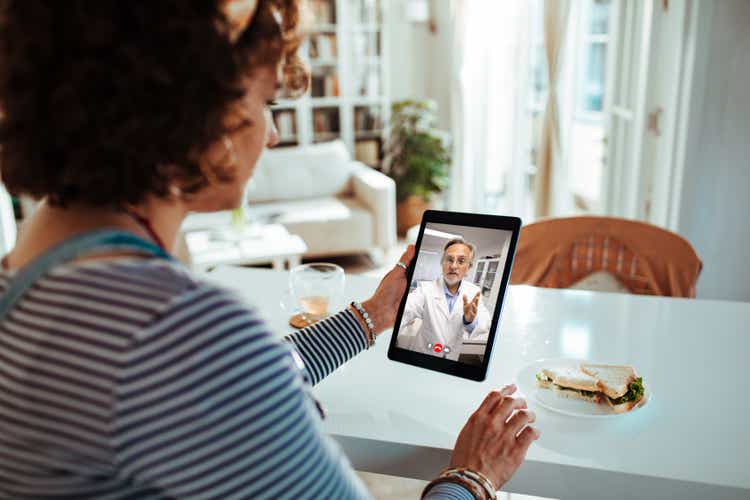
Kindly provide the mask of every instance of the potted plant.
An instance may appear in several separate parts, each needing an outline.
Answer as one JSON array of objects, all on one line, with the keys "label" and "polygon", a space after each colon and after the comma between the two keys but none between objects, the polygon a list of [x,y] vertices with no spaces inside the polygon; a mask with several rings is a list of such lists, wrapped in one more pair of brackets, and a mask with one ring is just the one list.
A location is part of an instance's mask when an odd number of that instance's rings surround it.
[{"label": "potted plant", "polygon": [[398,206],[397,211],[398,234],[404,234],[408,228],[420,223],[424,211],[428,209],[435,194],[443,191],[447,185],[448,179],[447,167],[451,161],[450,152],[447,146],[448,141],[447,134],[436,129],[436,104],[429,100],[404,100],[393,103],[388,138],[384,151],[383,172],[395,180]]}]

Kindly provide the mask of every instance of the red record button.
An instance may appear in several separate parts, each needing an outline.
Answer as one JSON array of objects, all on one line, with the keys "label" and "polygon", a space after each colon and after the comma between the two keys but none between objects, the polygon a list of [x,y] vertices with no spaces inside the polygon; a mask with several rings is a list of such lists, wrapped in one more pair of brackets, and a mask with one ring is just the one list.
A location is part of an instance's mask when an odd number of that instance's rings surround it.
[{"label": "red record button", "polygon": [[442,352],[443,348],[442,344],[438,344],[440,343],[436,344],[435,344],[433,348],[434,352],[438,353]]}]

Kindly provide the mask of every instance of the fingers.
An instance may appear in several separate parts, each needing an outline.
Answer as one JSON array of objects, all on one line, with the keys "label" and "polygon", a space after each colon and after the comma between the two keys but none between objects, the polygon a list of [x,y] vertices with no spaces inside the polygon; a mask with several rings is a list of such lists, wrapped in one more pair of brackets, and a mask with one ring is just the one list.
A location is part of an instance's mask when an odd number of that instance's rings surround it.
[{"label": "fingers", "polygon": [[531,443],[538,439],[540,435],[539,431],[533,427],[527,426],[519,434],[516,439],[516,453],[519,453],[523,457],[526,453]]},{"label": "fingers", "polygon": [[513,394],[516,390],[517,388],[515,384],[509,384],[501,388],[499,392],[504,396],[509,396]]},{"label": "fingers", "polygon": [[502,422],[506,422],[514,411],[526,409],[527,404],[524,398],[514,398],[506,395],[497,405],[492,411],[493,417],[502,420]]},{"label": "fingers", "polygon": [[529,410],[519,410],[512,415],[507,424],[510,435],[514,437],[527,425],[536,421],[536,416],[534,412]]},{"label": "fingers", "polygon": [[402,262],[408,266],[410,264],[414,257],[415,253],[415,246],[412,244],[410,244],[401,256],[399,260],[401,262]]},{"label": "fingers", "polygon": [[488,393],[488,394],[478,408],[475,413],[491,413],[492,409],[505,397],[501,389],[500,391],[495,390]]},{"label": "fingers", "polygon": [[[475,307],[479,304],[478,303],[480,296],[480,292],[477,292],[477,293],[473,299],[472,299],[471,304],[474,308]],[[462,295],[464,306],[468,306],[469,302],[466,295]]]},{"label": "fingers", "polygon": [[413,244],[410,244],[401,256],[396,267],[394,267],[389,273],[399,270],[395,268],[397,267],[402,268],[405,274],[409,273],[407,268],[408,268],[415,255],[415,248]]},{"label": "fingers", "polygon": [[481,411],[490,413],[498,403],[502,401],[503,398],[512,395],[516,390],[516,386],[513,384],[509,384],[498,390],[494,390],[489,393],[477,410],[477,412]]},{"label": "fingers", "polygon": [[[491,391],[485,398],[483,402],[476,411],[475,413],[483,413],[489,415],[494,419],[496,410],[506,399],[512,400],[511,396],[516,390],[516,386],[513,384],[509,384],[498,390]],[[526,403],[523,401],[524,409]],[[503,419],[507,421],[507,416]]]}]

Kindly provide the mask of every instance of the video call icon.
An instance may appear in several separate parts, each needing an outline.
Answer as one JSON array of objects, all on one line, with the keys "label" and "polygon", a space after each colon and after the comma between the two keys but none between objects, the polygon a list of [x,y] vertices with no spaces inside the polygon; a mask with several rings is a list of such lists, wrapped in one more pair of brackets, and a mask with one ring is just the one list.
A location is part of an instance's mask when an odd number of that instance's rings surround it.
[{"label": "video call icon", "polygon": [[428,349],[433,351],[436,353],[440,353],[444,351],[446,355],[447,354],[451,351],[449,347],[444,347],[442,344],[438,343],[434,344],[430,343],[426,345]]}]

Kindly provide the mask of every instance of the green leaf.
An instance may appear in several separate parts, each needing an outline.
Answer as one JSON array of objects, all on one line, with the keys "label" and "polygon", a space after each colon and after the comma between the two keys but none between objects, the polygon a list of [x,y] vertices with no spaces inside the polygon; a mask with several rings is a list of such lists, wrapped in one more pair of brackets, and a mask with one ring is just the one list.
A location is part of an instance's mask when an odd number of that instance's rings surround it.
[{"label": "green leaf", "polygon": [[640,400],[643,397],[645,390],[641,376],[633,381],[629,385],[628,392],[622,396],[618,398],[614,399],[610,398],[613,404],[617,405],[622,403]]},{"label": "green leaf", "polygon": [[433,100],[404,100],[392,103],[392,114],[390,122],[390,135],[384,148],[385,153],[384,172],[396,181],[398,199],[402,200],[412,194],[428,199],[435,193],[443,191],[447,186],[449,178],[448,167],[451,161],[451,155],[448,146],[450,138],[435,128],[437,107]]}]

